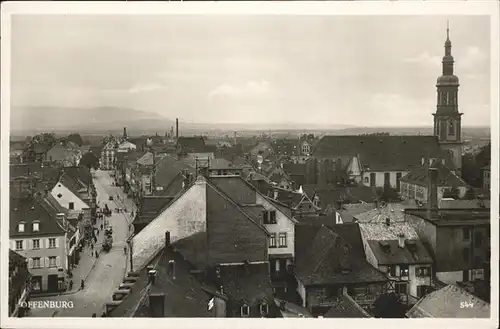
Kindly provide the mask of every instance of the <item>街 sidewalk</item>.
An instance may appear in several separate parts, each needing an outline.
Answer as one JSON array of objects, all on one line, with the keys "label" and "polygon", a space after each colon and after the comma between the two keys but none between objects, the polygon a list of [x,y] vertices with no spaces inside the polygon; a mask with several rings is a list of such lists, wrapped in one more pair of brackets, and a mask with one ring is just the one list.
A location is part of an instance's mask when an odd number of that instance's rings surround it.
[{"label": "\u8857 sidewalk", "polygon": [[[79,254],[80,258],[78,264],[71,270],[72,274],[72,278],[67,277],[68,283],[68,289],[65,291],[48,293],[44,293],[33,295],[33,297],[46,297],[62,295],[67,295],[76,293],[81,290],[81,280],[83,279],[85,283],[90,274],[97,264],[100,259],[95,257],[95,253],[96,249],[100,254],[101,249],[100,247],[102,243],[104,236],[104,231],[100,227],[101,223],[103,223],[103,220],[97,220],[96,224],[96,228],[100,229],[97,238],[97,243],[93,242],[94,247],[93,250],[88,242],[83,249]],[[73,280],[73,284],[71,290],[69,287],[69,281]]]}]

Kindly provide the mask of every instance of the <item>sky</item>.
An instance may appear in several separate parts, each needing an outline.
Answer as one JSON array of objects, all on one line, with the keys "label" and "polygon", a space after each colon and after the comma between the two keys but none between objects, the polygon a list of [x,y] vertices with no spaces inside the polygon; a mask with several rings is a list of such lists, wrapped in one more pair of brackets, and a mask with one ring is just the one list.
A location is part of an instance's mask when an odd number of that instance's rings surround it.
[{"label": "sky", "polygon": [[463,114],[463,126],[490,125],[490,24],[488,16],[282,16],[96,15],[16,15],[12,19],[11,105],[17,106],[97,107],[102,106],[117,106],[158,113],[170,119],[203,123],[292,123],[373,126],[430,126],[436,107],[436,80],[440,74],[448,19],[456,74],[460,78],[459,109]]}]

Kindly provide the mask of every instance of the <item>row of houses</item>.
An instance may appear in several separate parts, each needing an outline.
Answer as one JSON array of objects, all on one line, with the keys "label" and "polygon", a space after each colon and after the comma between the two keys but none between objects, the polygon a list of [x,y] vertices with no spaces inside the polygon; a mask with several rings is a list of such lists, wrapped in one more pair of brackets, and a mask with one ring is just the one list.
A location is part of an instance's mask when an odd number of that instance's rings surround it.
[{"label": "row of houses", "polygon": [[[96,201],[96,192],[90,171],[83,167],[53,167],[58,173],[48,177],[40,177],[40,171],[30,171],[37,167],[29,164],[11,164],[10,169],[11,178],[9,223],[10,233],[9,247],[16,258],[23,257],[25,264],[25,268],[29,273],[29,280],[25,282],[29,290],[30,294],[59,292],[67,290],[68,278],[68,272],[79,263],[80,258],[79,253],[82,242],[91,232],[91,225],[95,215]],[[10,306],[14,315],[18,314],[22,315],[25,310],[19,310],[16,303],[11,301]],[[12,286],[22,287],[21,281],[27,278],[16,279],[13,275],[10,280],[19,280]],[[12,299],[21,298],[19,291],[11,290]]]},{"label": "row of houses", "polygon": [[32,141],[28,143],[22,142],[12,142],[10,150],[10,164],[18,163],[44,163],[48,165],[65,166],[65,167],[78,166],[83,154],[89,151],[89,145],[80,146],[71,141],[66,138],[61,138],[53,143],[38,141]]},{"label": "row of houses", "polygon": [[[179,188],[160,196],[143,196],[134,222],[135,234],[130,244],[134,267],[113,295],[113,301],[107,305],[108,316],[161,316],[285,317],[288,302],[295,304],[311,316],[345,316],[348,309],[358,316],[374,316],[374,303],[383,294],[394,293],[409,308],[433,291],[450,284],[480,295],[479,283],[488,281],[489,211],[485,209],[466,209],[454,210],[438,208],[436,176],[432,167],[433,182],[429,182],[434,200],[427,208],[397,204],[375,204],[372,208],[353,215],[350,223],[338,223],[336,213],[329,215],[321,212],[319,200],[312,200],[301,190],[301,206],[313,206],[309,212],[301,212],[280,200],[275,185],[264,191],[241,175],[216,175],[205,172],[184,180]],[[192,297],[186,302],[185,294]],[[456,239],[451,247],[450,239]]]}]

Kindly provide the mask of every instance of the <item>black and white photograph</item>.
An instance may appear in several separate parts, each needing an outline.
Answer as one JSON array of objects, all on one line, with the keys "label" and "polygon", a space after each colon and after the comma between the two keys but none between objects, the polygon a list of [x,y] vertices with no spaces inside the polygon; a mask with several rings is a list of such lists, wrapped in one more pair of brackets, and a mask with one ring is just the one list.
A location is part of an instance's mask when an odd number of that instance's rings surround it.
[{"label": "black and white photograph", "polygon": [[[380,1],[376,15],[361,5],[336,9],[335,4],[303,3],[241,4],[203,3],[158,4],[158,10],[141,3],[130,6],[88,4],[39,6],[2,4],[2,259],[2,323],[2,327],[76,327],[114,327],[142,327],[149,318],[240,318],[241,326],[253,318],[316,318],[314,325],[332,327],[340,319],[414,320],[431,319],[490,319],[479,326],[498,324],[498,147],[498,3],[440,4],[417,4],[414,9]],[[108,318],[138,318],[128,322]],[[170,322],[152,322],[162,328]]]}]

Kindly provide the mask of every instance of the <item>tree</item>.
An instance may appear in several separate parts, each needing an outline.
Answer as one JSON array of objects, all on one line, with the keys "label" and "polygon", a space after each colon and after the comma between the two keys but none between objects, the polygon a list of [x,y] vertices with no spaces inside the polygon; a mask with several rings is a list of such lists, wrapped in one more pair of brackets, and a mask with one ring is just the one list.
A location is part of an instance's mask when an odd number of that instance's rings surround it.
[{"label": "tree", "polygon": [[472,186],[477,187],[481,187],[482,183],[482,169],[486,166],[490,164],[491,160],[491,143],[480,148],[479,152],[476,154],[471,153],[467,153],[462,156],[462,177],[466,182]]},{"label": "tree", "polygon": [[82,146],[83,144],[83,140],[79,133],[71,133],[67,138],[67,140],[72,142],[79,146]]},{"label": "tree", "polygon": [[383,294],[375,301],[374,306],[374,314],[376,318],[405,318],[406,308],[400,300],[398,296],[392,292],[388,294]]},{"label": "tree", "polygon": [[399,201],[400,199],[398,193],[395,189],[388,185],[386,185],[382,188],[377,188],[376,191],[377,194],[382,201],[389,202]]},{"label": "tree", "polygon": [[56,142],[55,134],[53,133],[41,133],[43,134],[39,134],[33,137],[32,141],[36,143],[41,143],[46,144],[51,146],[55,144]]},{"label": "tree", "polygon": [[90,152],[88,152],[83,155],[80,161],[80,163],[81,165],[86,167],[89,169],[93,169],[97,170],[99,167],[99,159],[97,156]]}]

